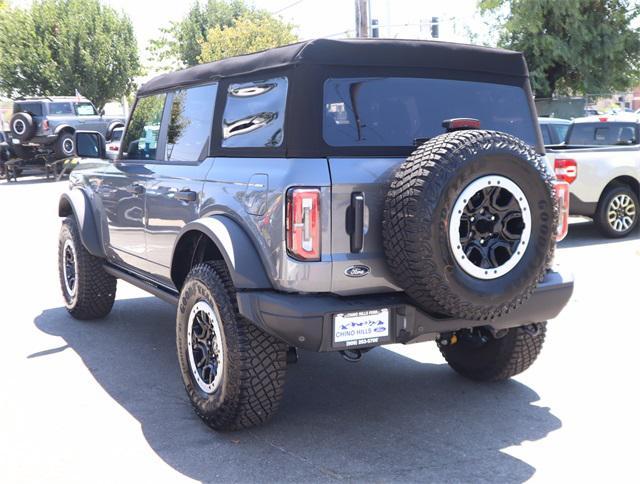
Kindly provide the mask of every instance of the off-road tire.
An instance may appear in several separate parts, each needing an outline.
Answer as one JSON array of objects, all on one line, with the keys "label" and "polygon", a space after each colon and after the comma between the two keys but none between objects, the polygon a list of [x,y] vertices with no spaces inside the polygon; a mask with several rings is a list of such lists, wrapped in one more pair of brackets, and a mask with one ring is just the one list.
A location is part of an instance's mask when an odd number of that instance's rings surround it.
[{"label": "off-road tire", "polygon": [[[521,305],[544,276],[552,260],[555,246],[555,229],[558,218],[552,179],[544,163],[533,149],[517,138],[504,133],[480,130],[467,130],[440,135],[421,145],[397,170],[386,198],[383,216],[383,245],[388,266],[398,285],[423,308],[429,312],[474,320],[489,319],[503,315]],[[530,205],[531,221],[530,241],[521,259],[509,272],[497,278],[488,280],[475,278],[460,267],[453,256],[449,241],[448,226],[454,203],[465,187],[477,179],[491,175],[500,175],[510,179],[524,192]]]},{"label": "off-road tire", "polygon": [[[594,219],[601,233],[605,236],[611,238],[618,238],[625,237],[637,227],[640,214],[640,206],[637,194],[627,185],[623,184],[618,184],[610,187],[604,192],[598,204],[597,211]],[[619,195],[627,195],[635,205],[635,217],[628,229],[621,231],[616,230],[608,223],[608,210],[612,200]]]},{"label": "off-road tire", "polygon": [[538,356],[542,348],[546,332],[546,322],[528,326],[509,329],[507,334],[500,338],[493,338],[487,330],[489,341],[480,347],[476,347],[462,339],[456,344],[444,346],[438,344],[441,353],[451,368],[464,377],[477,381],[496,381],[505,380],[523,372],[531,366]]},{"label": "off-road tire", "polygon": [[[25,142],[31,139],[35,133],[35,123],[32,116],[28,113],[24,112],[20,112],[12,115],[9,122],[12,137],[24,142]],[[15,129],[19,126],[20,130]]]},{"label": "off-road tire", "polygon": [[[117,282],[116,278],[105,272],[103,266],[103,260],[90,254],[83,246],[75,218],[69,216],[63,220],[59,238],[58,259],[60,284],[66,309],[74,318],[81,320],[90,320],[103,318],[108,315],[112,308],[115,299]],[[77,261],[77,270],[75,274],[75,293],[70,293],[65,283],[65,244],[68,239],[75,250],[75,257]]]},{"label": "off-road tire", "polygon": [[[234,287],[224,262],[207,262],[196,265],[189,273],[181,292],[177,314],[176,333],[178,359],[185,389],[197,415],[209,426],[216,430],[233,430],[251,427],[265,422],[277,411],[283,392],[287,361],[287,344],[269,335],[241,316],[238,311]],[[198,301],[206,301],[216,313],[222,332],[221,338],[224,351],[222,377],[218,386],[212,393],[207,393],[200,388],[194,379],[189,360],[187,337],[189,314]]]},{"label": "off-road tire", "polygon": [[[74,133],[64,132],[59,135],[56,141],[53,146],[54,156],[53,160],[58,160],[71,157],[74,155],[75,149],[75,144]],[[68,151],[65,144],[70,142],[72,150]]]}]

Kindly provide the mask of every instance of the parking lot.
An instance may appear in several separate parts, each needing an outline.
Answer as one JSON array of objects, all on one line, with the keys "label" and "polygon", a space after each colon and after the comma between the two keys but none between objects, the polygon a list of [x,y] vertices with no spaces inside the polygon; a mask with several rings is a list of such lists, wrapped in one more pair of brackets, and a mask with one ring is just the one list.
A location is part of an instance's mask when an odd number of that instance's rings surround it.
[{"label": "parking lot", "polygon": [[576,287],[570,306],[549,325],[546,345],[537,363],[528,371],[507,383],[479,385],[460,378],[444,364],[433,343],[376,349],[357,364],[346,363],[338,354],[302,353],[298,364],[290,366],[284,401],[277,416],[266,426],[234,433],[216,433],[204,426],[192,411],[181,382],[175,352],[173,307],[120,281],[115,308],[107,320],[83,323],[70,318],[62,306],[57,274],[58,198],[67,184],[26,177],[10,184],[0,181],[0,382],[0,482],[20,482],[209,481],[260,482],[283,481],[428,481],[503,482],[581,480],[633,481],[640,429],[637,342],[640,307],[637,282],[640,271],[640,233],[618,241],[602,238],[591,222],[575,222],[557,253],[557,262],[575,273]]}]

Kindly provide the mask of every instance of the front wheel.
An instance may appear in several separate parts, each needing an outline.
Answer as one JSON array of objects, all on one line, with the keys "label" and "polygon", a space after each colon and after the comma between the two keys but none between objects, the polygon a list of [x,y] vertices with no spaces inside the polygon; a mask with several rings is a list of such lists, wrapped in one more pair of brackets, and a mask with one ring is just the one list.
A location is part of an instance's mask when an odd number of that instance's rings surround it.
[{"label": "front wheel", "polygon": [[233,284],[223,261],[198,264],[190,272],[181,292],[177,315],[176,331],[178,359],[185,388],[196,413],[207,425],[217,430],[232,430],[246,428],[263,423],[276,412],[283,393],[288,348],[286,344],[261,330],[238,314]]},{"label": "front wheel", "polygon": [[102,318],[109,314],[115,299],[117,279],[105,272],[102,260],[90,254],[85,248],[82,243],[76,221],[73,217],[68,217],[63,222],[59,238],[59,278],[65,304],[67,310],[74,318],[82,320],[89,320]]},{"label": "front wheel", "polygon": [[638,211],[639,205],[638,198],[631,188],[625,185],[619,185],[609,188],[603,195],[599,204],[595,219],[602,234],[611,238],[619,238],[628,235],[636,226],[638,222]]},{"label": "front wheel", "polygon": [[461,332],[453,337],[442,339],[438,342],[438,346],[443,356],[452,369],[466,378],[478,381],[497,381],[504,380],[523,372],[531,366],[541,351],[546,331],[546,321],[526,326],[508,329],[503,335],[495,335],[484,328],[477,328]]}]

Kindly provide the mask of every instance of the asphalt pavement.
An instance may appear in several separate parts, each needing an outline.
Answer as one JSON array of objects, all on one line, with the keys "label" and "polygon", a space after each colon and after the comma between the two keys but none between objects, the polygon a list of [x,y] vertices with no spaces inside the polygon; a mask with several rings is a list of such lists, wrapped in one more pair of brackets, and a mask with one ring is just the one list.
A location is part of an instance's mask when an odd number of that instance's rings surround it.
[{"label": "asphalt pavement", "polygon": [[542,355],[530,370],[506,383],[480,384],[466,381],[448,368],[432,343],[375,349],[358,364],[347,363],[337,354],[301,353],[300,362],[289,367],[284,401],[277,416],[266,426],[239,432],[216,433],[205,426],[192,411],[179,376],[174,343],[174,308],[121,281],[112,315],[99,322],[76,322],[62,308],[57,270],[58,198],[68,184],[24,177],[14,184],[0,183],[0,482],[234,482],[317,481],[408,482],[582,482],[638,482],[637,466],[640,420],[638,328],[640,324],[640,233],[616,242],[601,237],[591,222],[571,224],[569,235],[557,251],[556,262],[575,273],[576,289],[568,308],[550,324]]}]

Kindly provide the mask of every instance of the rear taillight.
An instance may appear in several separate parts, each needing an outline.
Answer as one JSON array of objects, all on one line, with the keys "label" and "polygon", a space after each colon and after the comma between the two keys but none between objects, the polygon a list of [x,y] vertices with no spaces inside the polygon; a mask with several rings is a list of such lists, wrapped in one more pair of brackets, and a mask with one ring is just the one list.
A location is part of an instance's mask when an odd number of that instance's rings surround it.
[{"label": "rear taillight", "polygon": [[577,170],[577,162],[572,159],[556,159],[554,165],[555,174],[558,180],[564,181],[570,184],[576,180],[578,171]]},{"label": "rear taillight", "polygon": [[568,230],[569,210],[569,186],[568,182],[556,180],[554,183],[558,207],[558,224],[556,232],[556,240],[559,241],[563,240],[567,234]]},{"label": "rear taillight", "polygon": [[286,224],[287,238],[287,248],[290,255],[297,259],[307,261],[320,261],[320,190],[316,188],[295,188],[289,190],[287,196]]},{"label": "rear taillight", "polygon": [[49,130],[49,124],[48,120],[43,120],[41,126],[43,130]]}]

